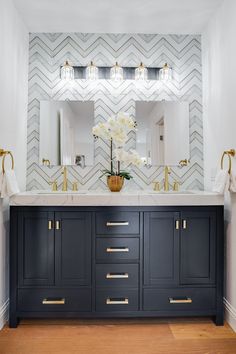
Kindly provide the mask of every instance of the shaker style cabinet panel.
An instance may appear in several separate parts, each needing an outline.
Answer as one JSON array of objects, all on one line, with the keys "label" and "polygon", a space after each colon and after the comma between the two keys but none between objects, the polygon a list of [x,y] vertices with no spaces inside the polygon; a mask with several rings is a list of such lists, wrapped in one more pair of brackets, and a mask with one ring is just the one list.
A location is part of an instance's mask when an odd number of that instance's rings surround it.
[{"label": "shaker style cabinet panel", "polygon": [[55,239],[56,271],[56,284],[61,285],[88,286],[91,282],[91,214],[84,212],[57,212],[55,215]]},{"label": "shaker style cabinet panel", "polygon": [[180,280],[181,284],[215,284],[216,258],[216,214],[213,212],[201,212],[183,212],[181,215],[182,222],[180,244],[180,250],[181,254],[180,261]]},{"label": "shaker style cabinet panel", "polygon": [[18,282],[20,286],[37,285],[54,285],[54,244],[55,240],[54,238],[53,223],[54,213],[37,211],[33,211],[31,212],[18,213],[18,239],[19,237],[18,246]]},{"label": "shaker style cabinet panel", "polygon": [[150,213],[144,213],[144,285],[151,285],[170,284],[175,285],[178,283],[179,265],[179,230],[180,226],[179,217],[179,213],[171,212],[152,212]]}]

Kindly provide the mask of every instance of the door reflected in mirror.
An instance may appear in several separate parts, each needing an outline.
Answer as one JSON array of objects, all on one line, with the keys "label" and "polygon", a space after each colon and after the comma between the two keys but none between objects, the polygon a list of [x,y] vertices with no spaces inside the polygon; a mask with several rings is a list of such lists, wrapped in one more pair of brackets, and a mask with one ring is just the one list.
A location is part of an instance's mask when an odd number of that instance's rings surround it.
[{"label": "door reflected in mirror", "polygon": [[136,101],[136,119],[138,129],[136,135],[136,149],[142,158],[146,166],[168,165],[173,166],[179,165],[180,160],[189,159],[190,152],[189,147],[189,104],[185,102],[147,101]]},{"label": "door reflected in mirror", "polygon": [[94,141],[92,133],[92,128],[94,124],[94,102],[90,101],[41,101],[40,104],[40,159],[40,163],[48,166],[59,165],[76,165],[81,167],[92,166],[94,163]]}]

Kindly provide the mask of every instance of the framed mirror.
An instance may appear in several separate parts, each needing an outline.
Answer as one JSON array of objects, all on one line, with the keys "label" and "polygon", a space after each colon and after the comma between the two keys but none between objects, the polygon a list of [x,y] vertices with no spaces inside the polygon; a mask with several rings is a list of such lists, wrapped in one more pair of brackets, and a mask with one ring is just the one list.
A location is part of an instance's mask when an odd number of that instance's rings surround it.
[{"label": "framed mirror", "polygon": [[173,166],[179,165],[180,160],[186,159],[188,160],[190,156],[189,137],[189,106],[188,102],[177,102],[155,101],[136,101],[136,119],[138,129],[136,135],[136,149],[142,158],[146,166],[168,165]]},{"label": "framed mirror", "polygon": [[59,165],[76,165],[82,167],[94,165],[94,141],[92,133],[92,128],[94,124],[94,101],[40,101],[40,143],[39,164],[48,166]]}]

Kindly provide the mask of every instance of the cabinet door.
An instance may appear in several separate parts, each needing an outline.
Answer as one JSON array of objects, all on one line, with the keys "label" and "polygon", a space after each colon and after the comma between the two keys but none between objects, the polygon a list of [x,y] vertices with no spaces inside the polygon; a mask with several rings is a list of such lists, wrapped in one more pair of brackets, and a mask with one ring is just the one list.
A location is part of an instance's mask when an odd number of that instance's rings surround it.
[{"label": "cabinet door", "polygon": [[182,212],[182,221],[180,251],[180,280],[181,284],[211,284],[215,282],[216,234],[216,216],[214,212],[202,212],[195,211],[191,212]]},{"label": "cabinet door", "polygon": [[171,212],[151,212],[149,213],[145,213],[144,220],[144,285],[174,284],[175,286],[178,282],[179,266],[178,258],[179,248],[179,213]]},{"label": "cabinet door", "polygon": [[18,258],[19,286],[48,285],[54,285],[54,232],[53,227],[54,213],[43,212],[39,211],[34,211],[32,212],[23,212],[19,213],[18,221],[19,237]]},{"label": "cabinet door", "polygon": [[91,281],[91,261],[92,263],[91,254],[91,214],[88,212],[59,212],[55,214],[55,231],[56,253],[56,285],[72,285],[76,286],[81,285],[90,285]]}]

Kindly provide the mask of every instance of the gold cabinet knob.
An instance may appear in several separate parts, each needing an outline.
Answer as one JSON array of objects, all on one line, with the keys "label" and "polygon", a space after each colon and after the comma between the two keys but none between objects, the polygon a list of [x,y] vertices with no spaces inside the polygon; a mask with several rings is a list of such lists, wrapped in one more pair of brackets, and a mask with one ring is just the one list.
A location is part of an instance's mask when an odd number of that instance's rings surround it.
[{"label": "gold cabinet knob", "polygon": [[78,182],[73,182],[72,187],[73,192],[74,191],[78,191]]}]

